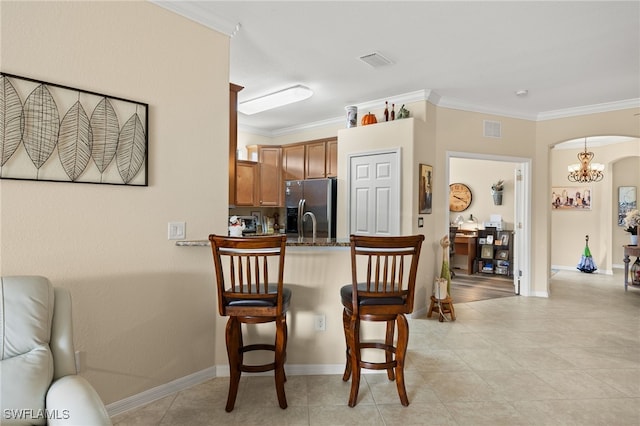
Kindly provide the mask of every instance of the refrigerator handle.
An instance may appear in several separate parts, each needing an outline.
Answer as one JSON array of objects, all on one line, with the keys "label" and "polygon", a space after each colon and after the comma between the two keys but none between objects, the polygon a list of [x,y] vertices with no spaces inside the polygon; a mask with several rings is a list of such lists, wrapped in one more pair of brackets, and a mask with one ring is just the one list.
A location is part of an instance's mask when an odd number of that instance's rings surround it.
[{"label": "refrigerator handle", "polygon": [[297,224],[298,228],[298,236],[301,237],[303,236],[303,227],[302,222],[303,212],[305,200],[301,198],[299,201],[298,206]]}]

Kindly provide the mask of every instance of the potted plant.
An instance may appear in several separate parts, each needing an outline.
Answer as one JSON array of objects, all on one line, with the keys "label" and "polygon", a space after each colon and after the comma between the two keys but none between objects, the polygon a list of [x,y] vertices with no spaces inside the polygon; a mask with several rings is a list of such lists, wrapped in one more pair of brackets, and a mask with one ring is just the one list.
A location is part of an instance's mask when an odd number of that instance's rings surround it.
[{"label": "potted plant", "polygon": [[631,245],[638,245],[638,227],[640,224],[640,212],[638,209],[634,209],[627,212],[623,222],[625,227],[625,231],[631,233]]},{"label": "potted plant", "polygon": [[496,205],[502,205],[502,195],[504,187],[504,179],[503,181],[502,179],[497,182],[491,185],[491,187],[495,206]]}]

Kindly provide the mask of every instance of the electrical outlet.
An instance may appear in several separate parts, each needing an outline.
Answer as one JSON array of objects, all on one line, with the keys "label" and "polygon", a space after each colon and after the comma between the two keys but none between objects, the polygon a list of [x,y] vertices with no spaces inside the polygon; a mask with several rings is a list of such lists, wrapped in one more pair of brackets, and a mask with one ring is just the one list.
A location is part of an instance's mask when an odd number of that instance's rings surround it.
[{"label": "electrical outlet", "polygon": [[316,314],[314,318],[314,327],[316,331],[325,331],[326,329],[326,318],[324,314]]},{"label": "electrical outlet", "polygon": [[178,240],[186,238],[186,222],[168,222],[168,240]]}]

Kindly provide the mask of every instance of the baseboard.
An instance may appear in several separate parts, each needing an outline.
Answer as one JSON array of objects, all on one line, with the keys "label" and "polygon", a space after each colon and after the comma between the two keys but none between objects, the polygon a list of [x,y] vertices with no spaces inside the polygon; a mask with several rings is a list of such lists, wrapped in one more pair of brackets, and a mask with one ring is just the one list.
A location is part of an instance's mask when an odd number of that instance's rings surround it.
[{"label": "baseboard", "polygon": [[107,411],[110,417],[112,417],[130,410],[137,408],[203,382],[216,377],[216,367],[210,367],[205,369],[142,392],[119,401],[117,401],[106,406]]},{"label": "baseboard", "polygon": [[[227,364],[211,367],[142,392],[119,401],[110,404],[106,406],[107,411],[110,417],[112,417],[140,407],[216,377],[229,377],[229,368]],[[286,374],[291,376],[302,375],[342,375],[344,371],[344,364],[320,365],[287,365],[285,367]],[[252,375],[273,375],[272,371],[261,373],[252,373]],[[369,372],[363,370],[363,374]]]}]

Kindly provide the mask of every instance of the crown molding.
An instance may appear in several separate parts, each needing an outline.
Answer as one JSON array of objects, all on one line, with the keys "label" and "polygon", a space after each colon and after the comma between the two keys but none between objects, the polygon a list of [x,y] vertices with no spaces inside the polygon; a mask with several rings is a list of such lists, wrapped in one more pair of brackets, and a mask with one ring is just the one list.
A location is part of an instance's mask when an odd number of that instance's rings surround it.
[{"label": "crown molding", "polygon": [[[635,108],[640,108],[640,98],[626,100],[544,112],[536,114],[529,114],[489,107],[484,105],[467,102],[458,98],[442,96],[431,90],[425,89],[386,98],[377,99],[352,105],[357,106],[359,111],[379,109],[381,104],[385,101],[399,105],[415,102],[427,101],[439,107],[449,108],[459,110],[532,121],[542,121],[556,119]],[[244,132],[269,137],[275,137],[333,125],[342,125],[345,119],[343,115],[327,119],[289,127],[271,130],[265,130],[249,126],[239,125],[238,129]]]},{"label": "crown molding", "polygon": [[231,37],[235,36],[240,29],[240,23],[228,20],[210,11],[210,8],[202,7],[198,1],[178,1],[156,0],[149,0],[154,4],[214,30]]},{"label": "crown molding", "polygon": [[497,115],[503,117],[536,121],[536,115],[522,113],[490,107],[465,101],[457,98],[444,96],[434,105],[441,107],[465,111],[493,115]]},{"label": "crown molding", "polygon": [[549,111],[538,114],[537,121],[542,121],[590,114],[608,112],[633,108],[640,108],[640,98],[635,98],[633,99],[597,104],[565,109]]}]

